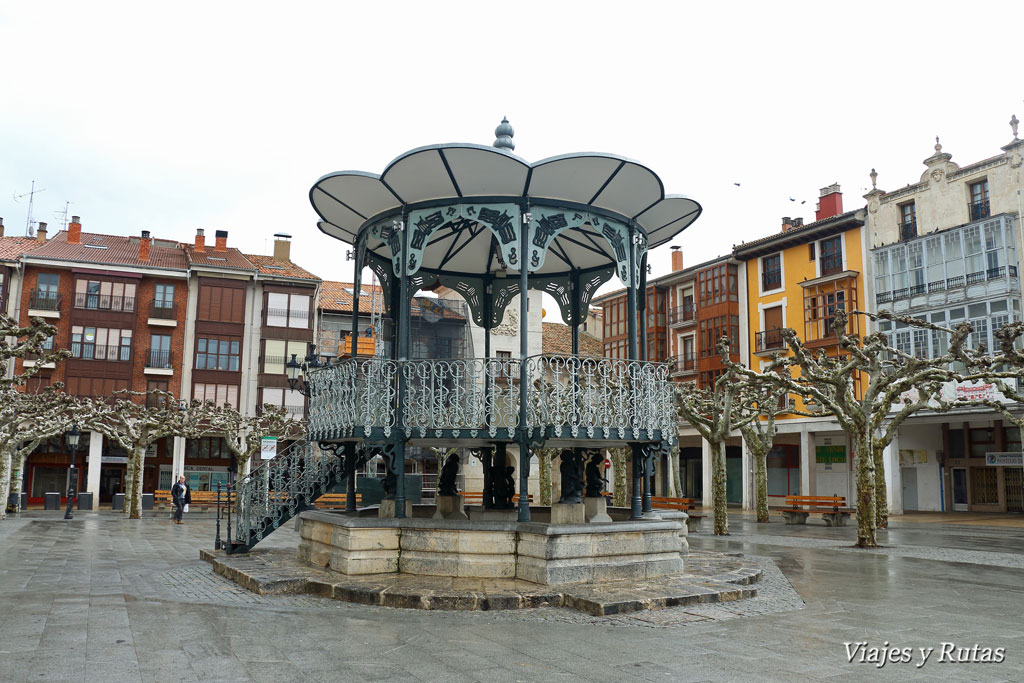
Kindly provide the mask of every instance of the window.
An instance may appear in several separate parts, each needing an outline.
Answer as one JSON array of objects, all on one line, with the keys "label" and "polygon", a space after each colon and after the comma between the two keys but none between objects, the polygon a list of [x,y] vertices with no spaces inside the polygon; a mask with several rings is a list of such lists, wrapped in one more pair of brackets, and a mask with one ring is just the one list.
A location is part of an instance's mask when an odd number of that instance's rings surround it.
[{"label": "window", "polygon": [[[169,392],[169,382],[165,380],[151,380],[147,382],[147,392],[160,391]],[[167,401],[167,397],[158,394],[154,395],[148,392],[145,404],[149,407],[163,407]]]},{"label": "window", "polygon": [[824,276],[842,272],[843,268],[842,241],[841,235],[826,239],[820,241],[820,274]]},{"label": "window", "polygon": [[893,298],[899,298],[907,296],[909,291],[908,284],[907,261],[905,247],[900,246],[894,249],[890,252],[891,264],[891,271],[893,275]]},{"label": "window", "polygon": [[984,274],[985,268],[984,263],[983,245],[981,231],[978,225],[967,227],[964,231],[964,243],[967,265],[967,284],[973,284],[984,279]]},{"label": "window", "polygon": [[875,283],[876,297],[879,303],[884,303],[890,299],[886,295],[891,295],[891,283],[889,269],[889,253],[885,251],[875,253],[874,261],[875,269]]},{"label": "window", "polygon": [[947,288],[962,287],[964,283],[965,270],[961,237],[961,231],[956,230],[946,232],[943,239]]},{"label": "window", "polygon": [[199,295],[197,315],[198,320],[219,322],[236,323],[244,322],[245,288],[201,285]]},{"label": "window", "polygon": [[907,245],[907,259],[909,270],[909,275],[910,295],[915,296],[926,292],[925,275],[923,255],[923,246],[921,241],[916,241]]},{"label": "window", "polygon": [[809,250],[809,260],[813,262],[816,258],[816,242],[812,242],[808,244]]},{"label": "window", "polygon": [[223,405],[227,404],[237,409],[238,407],[238,391],[239,387],[235,385],[196,383],[194,387],[193,399],[201,401],[209,401],[219,405]]},{"label": "window", "polygon": [[168,311],[174,308],[174,285],[158,283],[155,286],[153,308],[163,311]]},{"label": "window", "polygon": [[988,342],[988,318],[979,318],[970,320],[972,331],[970,337],[970,344],[972,348],[979,349],[984,345],[986,349],[990,348]]},{"label": "window", "polygon": [[37,280],[37,292],[41,295],[47,297],[56,298],[59,287],[59,275],[54,273],[39,273]]},{"label": "window", "polygon": [[768,291],[778,289],[782,287],[781,253],[761,258],[762,272],[762,293]]},{"label": "window", "polygon": [[1003,231],[1000,222],[991,222],[984,225],[985,254],[986,258],[987,279],[993,279],[1005,275],[1003,251]]},{"label": "window", "polygon": [[80,326],[72,326],[72,336],[71,353],[74,358],[116,361],[129,361],[131,355],[132,329],[115,329]]},{"label": "window", "polygon": [[135,310],[135,305],[136,284],[84,279],[77,279],[75,283],[75,294],[74,307],[83,309],[121,311],[130,312]]},{"label": "window", "polygon": [[989,192],[987,179],[974,183],[969,186],[970,194],[970,202],[969,206],[970,218],[972,221],[988,217],[990,215],[989,196]]},{"label": "window", "polygon": [[925,249],[927,273],[926,276],[929,291],[942,291],[945,287],[944,262],[942,248],[942,239],[938,236],[926,238],[925,245]]},{"label": "window", "polygon": [[912,351],[911,346],[911,339],[909,330],[895,331],[895,348],[902,353],[910,356]]},{"label": "window", "polygon": [[233,457],[231,452],[224,441],[223,437],[204,437],[197,439],[188,439],[186,447],[186,458],[190,460],[199,459],[229,459]]},{"label": "window", "polygon": [[928,334],[929,330],[925,329],[915,329],[913,331],[913,338],[914,356],[921,359],[925,359],[929,357],[929,349]]},{"label": "window", "polygon": [[151,334],[149,354],[147,361],[147,367],[168,369],[171,368],[170,350],[171,335]]},{"label": "window", "polygon": [[262,373],[283,375],[286,371],[285,366],[294,354],[297,362],[301,364],[307,353],[308,342],[300,341],[266,340],[264,344],[264,352]]},{"label": "window", "polygon": [[197,339],[196,369],[238,371],[240,366],[240,340],[230,338],[215,338],[203,337]]},{"label": "window", "polygon": [[285,327],[303,329],[309,328],[310,296],[304,295],[277,293],[268,293],[267,298],[266,325],[273,327]]},{"label": "window", "polygon": [[902,240],[909,240],[917,236],[915,203],[911,201],[907,203],[899,205],[900,215],[900,235]]},{"label": "window", "polygon": [[305,398],[301,392],[282,388],[264,387],[262,390],[262,400],[261,405],[270,405],[278,408],[282,408],[292,417],[296,419],[302,419],[305,409]]}]

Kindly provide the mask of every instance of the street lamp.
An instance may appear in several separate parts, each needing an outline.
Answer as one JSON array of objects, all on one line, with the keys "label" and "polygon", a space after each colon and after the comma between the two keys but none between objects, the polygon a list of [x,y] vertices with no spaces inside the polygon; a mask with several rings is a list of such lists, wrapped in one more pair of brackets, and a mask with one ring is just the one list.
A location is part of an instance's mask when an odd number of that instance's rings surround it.
[{"label": "street lamp", "polygon": [[300,370],[304,375],[308,370],[323,367],[316,353],[316,344],[310,344],[308,354],[300,364],[297,360],[297,354],[292,354],[290,359],[285,366],[287,373],[289,388],[294,391],[300,391],[305,397],[310,397],[310,389],[308,384],[302,379],[300,379]]},{"label": "street lamp", "polygon": [[67,520],[73,519],[72,509],[74,495],[77,489],[77,472],[75,464],[80,435],[77,424],[73,424],[71,431],[66,436],[68,445],[71,451],[71,457],[69,473],[69,480],[67,496],[67,505],[64,518]]}]

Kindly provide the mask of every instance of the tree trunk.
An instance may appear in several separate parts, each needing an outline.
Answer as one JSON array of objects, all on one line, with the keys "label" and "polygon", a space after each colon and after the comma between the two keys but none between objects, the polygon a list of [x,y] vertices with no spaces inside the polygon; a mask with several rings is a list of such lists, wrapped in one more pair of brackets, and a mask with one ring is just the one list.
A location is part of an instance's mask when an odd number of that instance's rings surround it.
[{"label": "tree trunk", "polygon": [[[135,475],[131,492],[132,508],[128,518],[132,519],[141,519],[141,504],[143,483],[144,463],[146,450],[146,446],[136,446],[132,459],[135,463]],[[126,494],[126,502],[128,497]]]},{"label": "tree trunk", "polygon": [[0,495],[2,495],[2,500],[0,500],[0,520],[6,519],[6,512],[8,501],[8,497],[11,486],[12,479],[11,475],[12,469],[12,454],[8,451],[0,452]]},{"label": "tree trunk", "polygon": [[874,471],[875,520],[877,528],[887,528],[888,518],[887,487],[885,477],[884,454],[884,448],[880,445],[873,442],[872,447],[872,452]]},{"label": "tree trunk", "polygon": [[538,451],[538,460],[539,464],[538,473],[540,493],[540,504],[546,506],[551,505],[552,500],[551,473],[551,452],[545,448]]},{"label": "tree trunk", "polygon": [[754,460],[755,468],[755,501],[757,520],[760,523],[768,523],[770,521],[767,497],[767,483],[766,462],[767,450],[755,448],[751,448],[748,442],[748,449]]},{"label": "tree trunk", "polygon": [[679,468],[679,451],[678,447],[674,447],[669,450],[667,458],[669,497],[681,497],[681,491],[682,491]]},{"label": "tree trunk", "polygon": [[727,482],[725,443],[721,442],[711,442],[712,464],[712,486],[714,513],[714,535],[728,535]]},{"label": "tree trunk", "polygon": [[876,534],[876,523],[874,497],[875,489],[875,475],[874,464],[868,437],[862,432],[854,436],[853,442],[856,473],[857,501],[857,522],[858,530],[857,547],[877,547]]},{"label": "tree trunk", "polygon": [[135,462],[134,457],[129,457],[126,469],[124,492],[124,500],[122,512],[126,516],[130,515],[131,509],[132,493],[135,477]]},{"label": "tree trunk", "polygon": [[251,467],[251,462],[252,458],[251,454],[247,454],[239,457],[237,461],[238,479],[241,479],[249,475]]},{"label": "tree trunk", "polygon": [[630,457],[628,448],[615,448],[608,451],[613,464],[613,477],[614,481],[613,500],[614,507],[628,507],[630,494],[628,490]]}]

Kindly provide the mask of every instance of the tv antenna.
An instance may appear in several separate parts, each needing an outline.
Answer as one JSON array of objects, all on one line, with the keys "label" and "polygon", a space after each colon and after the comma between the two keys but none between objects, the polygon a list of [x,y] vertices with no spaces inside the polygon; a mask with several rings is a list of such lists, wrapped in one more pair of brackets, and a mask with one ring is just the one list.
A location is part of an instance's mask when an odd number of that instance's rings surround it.
[{"label": "tv antenna", "polygon": [[61,219],[62,225],[62,229],[66,230],[67,228],[69,208],[70,202],[66,200],[63,211],[57,211],[53,212],[53,215]]},{"label": "tv antenna", "polygon": [[34,237],[34,226],[36,222],[33,218],[34,195],[45,191],[45,189],[35,190],[35,181],[33,180],[31,185],[31,189],[29,193],[24,193],[20,195],[13,195],[13,199],[17,201],[27,196],[29,197],[28,211],[26,223],[26,235],[30,237]]}]

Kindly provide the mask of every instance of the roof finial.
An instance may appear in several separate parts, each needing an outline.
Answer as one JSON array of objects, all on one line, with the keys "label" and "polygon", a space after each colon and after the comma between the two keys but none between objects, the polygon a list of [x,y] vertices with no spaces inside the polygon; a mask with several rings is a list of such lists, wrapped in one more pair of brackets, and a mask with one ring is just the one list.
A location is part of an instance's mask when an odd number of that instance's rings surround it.
[{"label": "roof finial", "polygon": [[1018,128],[1019,122],[1017,118],[1014,114],[1009,122],[1014,136],[1014,140],[1018,140]]},{"label": "roof finial", "polygon": [[515,145],[511,138],[514,136],[514,129],[508,122],[507,117],[503,117],[502,122],[496,127],[495,132],[496,138],[492,146],[499,149],[506,149],[511,152],[515,149]]},{"label": "roof finial", "polygon": [[876,183],[878,174],[874,168],[872,168],[870,174],[869,174],[871,179],[872,185],[872,190],[876,189]]},{"label": "roof finial", "polygon": [[939,136],[936,136],[936,143],[934,148],[936,152],[936,153],[940,153],[942,149],[942,147],[939,140]]}]

